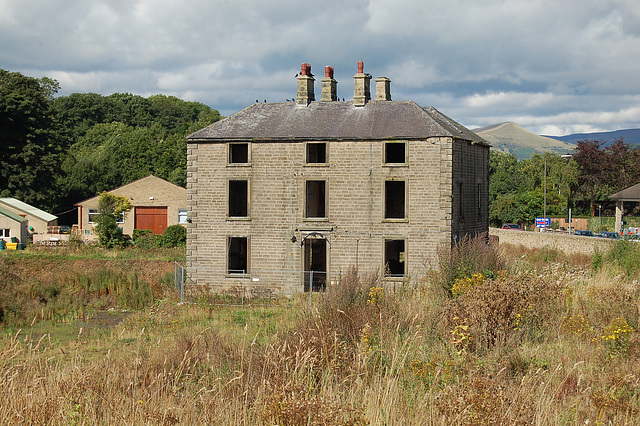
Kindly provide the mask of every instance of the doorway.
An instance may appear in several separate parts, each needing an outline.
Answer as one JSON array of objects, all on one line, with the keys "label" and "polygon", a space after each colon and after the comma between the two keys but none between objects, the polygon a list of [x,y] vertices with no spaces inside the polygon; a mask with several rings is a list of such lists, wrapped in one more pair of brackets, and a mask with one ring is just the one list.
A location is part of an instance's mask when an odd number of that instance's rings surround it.
[{"label": "doorway", "polygon": [[315,292],[326,290],[327,268],[327,242],[325,238],[306,238],[303,243],[304,259],[303,269],[304,283],[304,291],[307,292],[311,290]]}]

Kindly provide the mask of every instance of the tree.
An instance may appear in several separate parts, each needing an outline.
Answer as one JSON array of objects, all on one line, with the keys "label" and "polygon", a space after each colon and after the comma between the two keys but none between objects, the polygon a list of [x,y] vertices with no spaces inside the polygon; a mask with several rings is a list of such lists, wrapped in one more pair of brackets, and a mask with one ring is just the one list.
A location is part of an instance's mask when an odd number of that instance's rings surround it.
[{"label": "tree", "polygon": [[96,220],[96,231],[98,235],[100,245],[108,248],[121,247],[125,246],[129,241],[117,224],[118,220],[129,211],[133,208],[129,199],[126,197],[105,192],[99,195],[98,210],[98,214]]},{"label": "tree", "polygon": [[58,196],[52,183],[58,174],[58,162],[60,150],[59,138],[54,130],[51,106],[53,94],[57,92],[59,86],[56,81],[48,78],[37,79],[25,76],[19,73],[0,70],[0,195],[4,197],[13,196],[27,203],[49,210],[57,207]]}]

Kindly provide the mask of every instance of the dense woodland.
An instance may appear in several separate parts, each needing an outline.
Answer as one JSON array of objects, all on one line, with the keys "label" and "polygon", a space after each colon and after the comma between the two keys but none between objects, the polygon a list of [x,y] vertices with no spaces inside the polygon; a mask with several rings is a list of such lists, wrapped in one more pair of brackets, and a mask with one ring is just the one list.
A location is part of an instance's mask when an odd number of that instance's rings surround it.
[{"label": "dense woodland", "polygon": [[[137,95],[117,93],[107,96],[91,93],[55,97],[60,87],[57,81],[47,78],[37,79],[0,69],[0,197],[13,197],[58,215],[73,208],[73,204],[96,195],[102,191],[112,189],[151,174],[186,187],[186,135],[221,119],[219,112],[199,102],[186,102],[174,97],[157,95],[146,98]],[[73,221],[73,214],[63,219]]]},{"label": "dense woodland", "polygon": [[[46,77],[38,79],[0,69],[0,197],[13,197],[58,215],[74,208],[73,204],[100,193],[152,174],[182,186],[186,186],[186,135],[221,119],[219,112],[199,102],[189,102],[159,94],[146,98],[137,95],[117,93],[107,96],[91,93],[55,97],[60,88],[58,82]],[[536,154],[529,159],[518,161],[515,156],[492,150],[490,160],[490,223],[496,227],[507,221],[530,225],[537,216],[542,216],[546,199],[547,216],[567,216],[570,207],[575,215],[597,215],[602,204],[602,214],[613,215],[614,205],[607,196],[640,182],[640,151],[619,139],[606,147],[603,141],[587,140],[578,142],[573,157],[566,158],[552,153]],[[75,215],[63,216],[62,222],[74,221]]]}]

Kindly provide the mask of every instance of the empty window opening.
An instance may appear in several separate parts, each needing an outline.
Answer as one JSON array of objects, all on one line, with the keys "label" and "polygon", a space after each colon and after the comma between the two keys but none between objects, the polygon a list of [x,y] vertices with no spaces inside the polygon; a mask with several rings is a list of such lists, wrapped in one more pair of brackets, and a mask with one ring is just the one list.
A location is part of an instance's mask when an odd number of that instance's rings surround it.
[{"label": "empty window opening", "polygon": [[229,217],[248,217],[248,180],[233,180],[229,182]]},{"label": "empty window opening", "polygon": [[406,143],[394,143],[386,142],[385,145],[385,163],[406,163]]},{"label": "empty window opening", "polygon": [[248,237],[229,237],[227,245],[227,274],[243,274],[248,272]]},{"label": "empty window opening", "polygon": [[248,143],[235,143],[229,145],[229,163],[249,163],[249,154]]},{"label": "empty window opening", "polygon": [[306,181],[306,218],[326,218],[326,197],[325,192],[326,188],[325,181]]},{"label": "empty window opening", "polygon": [[385,276],[390,277],[403,277],[405,273],[405,240],[385,240]]},{"label": "empty window opening", "polygon": [[306,143],[306,163],[326,163],[326,143]]},{"label": "empty window opening", "polygon": [[311,289],[311,291],[324,291],[326,287],[327,267],[327,246],[326,239],[316,238],[307,238],[304,242],[304,291],[307,292]]},{"label": "empty window opening", "polygon": [[405,181],[385,181],[385,219],[405,219]]}]

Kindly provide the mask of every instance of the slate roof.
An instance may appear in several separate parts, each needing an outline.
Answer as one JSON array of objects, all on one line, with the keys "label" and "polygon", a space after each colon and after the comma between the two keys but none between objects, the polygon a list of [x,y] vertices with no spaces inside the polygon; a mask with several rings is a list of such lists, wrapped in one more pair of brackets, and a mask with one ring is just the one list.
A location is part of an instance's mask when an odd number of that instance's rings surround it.
[{"label": "slate roof", "polygon": [[371,101],[362,107],[357,107],[351,102],[312,102],[307,107],[299,106],[294,102],[272,103],[256,103],[226,118],[188,136],[188,141],[227,141],[266,140],[378,140],[401,139],[422,139],[441,136],[467,140],[489,146],[488,142],[473,132],[444,115],[432,107],[421,107],[412,101]]},{"label": "slate roof", "polygon": [[640,201],[640,183],[630,187],[609,196],[609,198],[617,200],[628,201]]},{"label": "slate roof", "polygon": [[0,198],[0,203],[13,208],[19,210],[24,213],[44,221],[49,222],[57,219],[57,216],[53,215],[21,201],[10,197],[5,198]]}]

